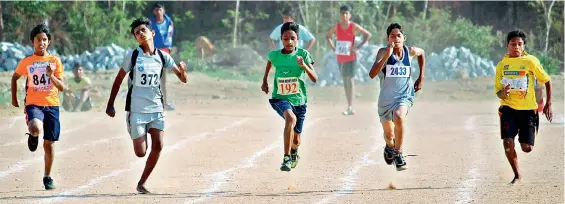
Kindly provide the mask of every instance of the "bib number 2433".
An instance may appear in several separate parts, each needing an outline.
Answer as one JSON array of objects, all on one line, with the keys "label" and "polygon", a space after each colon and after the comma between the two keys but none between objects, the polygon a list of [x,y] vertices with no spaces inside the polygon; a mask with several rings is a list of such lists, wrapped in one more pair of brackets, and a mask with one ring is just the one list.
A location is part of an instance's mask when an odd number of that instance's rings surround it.
[{"label": "bib number 2433", "polygon": [[288,77],[286,78],[278,78],[277,82],[278,86],[278,89],[277,94],[282,95],[288,95],[300,93],[299,81],[297,77]]},{"label": "bib number 2433", "polygon": [[411,68],[407,66],[395,66],[387,65],[386,68],[386,76],[389,77],[409,77],[410,75]]}]

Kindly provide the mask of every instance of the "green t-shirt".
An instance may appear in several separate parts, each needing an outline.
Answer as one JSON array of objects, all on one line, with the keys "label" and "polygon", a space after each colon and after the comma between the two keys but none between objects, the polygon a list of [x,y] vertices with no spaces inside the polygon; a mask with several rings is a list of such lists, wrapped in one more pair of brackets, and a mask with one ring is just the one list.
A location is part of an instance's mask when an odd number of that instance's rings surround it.
[{"label": "green t-shirt", "polygon": [[285,100],[294,106],[299,106],[307,103],[307,92],[304,80],[307,74],[298,64],[296,60],[296,56],[301,56],[303,59],[306,65],[315,63],[314,62],[310,54],[305,49],[297,48],[294,52],[287,54],[283,54],[281,50],[273,50],[268,53],[268,59],[275,68],[274,89],[271,98]]}]

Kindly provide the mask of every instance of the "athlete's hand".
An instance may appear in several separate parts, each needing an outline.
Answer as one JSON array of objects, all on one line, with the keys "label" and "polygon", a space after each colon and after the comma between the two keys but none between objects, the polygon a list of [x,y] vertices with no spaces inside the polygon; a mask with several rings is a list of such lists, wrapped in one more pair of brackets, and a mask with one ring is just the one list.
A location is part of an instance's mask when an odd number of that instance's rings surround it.
[{"label": "athlete's hand", "polygon": [[107,106],[106,110],[106,114],[111,117],[114,117],[116,112],[115,111],[114,107],[112,106]]},{"label": "athlete's hand", "polygon": [[15,107],[19,107],[19,104],[17,99],[12,99],[12,105]]},{"label": "athlete's hand", "polygon": [[54,70],[52,69],[54,69],[51,65],[51,63],[49,63],[46,68],[47,73],[49,77],[52,76]]},{"label": "athlete's hand", "polygon": [[549,122],[552,122],[553,112],[552,114],[551,103],[550,101],[547,101],[545,105],[543,111],[543,115],[544,113],[546,117]]},{"label": "athlete's hand", "polygon": [[504,88],[503,96],[506,97],[508,97],[510,92],[511,87],[510,84],[507,84]]},{"label": "athlete's hand", "polygon": [[303,67],[307,67],[306,66],[304,62],[304,59],[300,56],[296,56],[296,60],[299,66],[305,68]]},{"label": "athlete's hand", "polygon": [[350,50],[351,52],[356,53],[358,50],[359,49],[355,46],[352,46]]},{"label": "athlete's hand", "polygon": [[269,93],[269,88],[268,83],[264,82],[263,83],[261,86],[261,90],[267,94]]},{"label": "athlete's hand", "polygon": [[186,72],[187,68],[186,63],[185,63],[181,61],[178,65],[179,71],[181,71],[181,73],[184,72]]},{"label": "athlete's hand", "polygon": [[414,86],[415,92],[418,92],[421,88],[422,90],[423,84],[423,80],[422,78],[418,78],[415,82]]},{"label": "athlete's hand", "polygon": [[393,53],[393,49],[395,46],[395,42],[391,42],[386,48],[386,50],[385,54],[384,59],[388,59],[392,54]]}]

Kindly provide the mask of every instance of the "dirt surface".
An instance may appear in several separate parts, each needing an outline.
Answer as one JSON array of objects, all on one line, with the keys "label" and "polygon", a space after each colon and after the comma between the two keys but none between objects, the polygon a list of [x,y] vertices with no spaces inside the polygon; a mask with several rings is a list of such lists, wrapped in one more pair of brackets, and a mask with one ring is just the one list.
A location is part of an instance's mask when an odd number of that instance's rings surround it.
[{"label": "dirt surface", "polygon": [[[279,167],[283,157],[282,142],[283,120],[273,111],[267,101],[269,97],[260,91],[260,83],[212,79],[193,72],[187,85],[169,81],[171,97],[177,110],[166,112],[165,146],[158,164],[145,186],[154,194],[142,195],[136,194],[135,187],[147,158],[137,158],[125,127],[125,113],[120,111],[115,118],[109,118],[102,112],[113,77],[112,73],[96,75],[95,110],[87,113],[61,112],[62,131],[61,139],[56,145],[56,158],[52,176],[58,189],[46,191],[42,187],[43,165],[43,151],[41,146],[33,153],[27,149],[25,133],[26,129],[21,109],[4,107],[2,112],[0,142],[0,203],[435,203],[563,203],[564,136],[563,129],[563,76],[553,76],[555,123],[541,119],[540,131],[533,152],[525,154],[517,147],[524,182],[519,185],[507,185],[513,177],[500,140],[497,110],[498,102],[492,91],[492,78],[480,78],[457,81],[425,82],[423,92],[417,94],[416,104],[409,112],[404,151],[407,156],[408,170],[399,172],[384,163],[382,154],[384,143],[376,109],[377,83],[366,84],[357,88],[356,116],[341,116],[346,104],[342,87],[309,88],[310,97],[298,167],[290,172],[280,172]],[[124,100],[120,98],[116,103],[116,109],[123,110]]]}]

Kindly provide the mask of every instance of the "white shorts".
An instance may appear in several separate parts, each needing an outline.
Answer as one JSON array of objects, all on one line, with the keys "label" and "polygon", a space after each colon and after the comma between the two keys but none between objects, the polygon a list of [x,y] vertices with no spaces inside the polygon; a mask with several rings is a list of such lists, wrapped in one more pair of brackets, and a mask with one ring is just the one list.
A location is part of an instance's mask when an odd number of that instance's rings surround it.
[{"label": "white shorts", "polygon": [[138,113],[126,112],[126,118],[127,128],[130,135],[131,139],[136,139],[143,136],[147,135],[148,131],[152,128],[160,130],[164,130],[165,125],[164,120],[164,115],[162,112],[152,113]]}]

